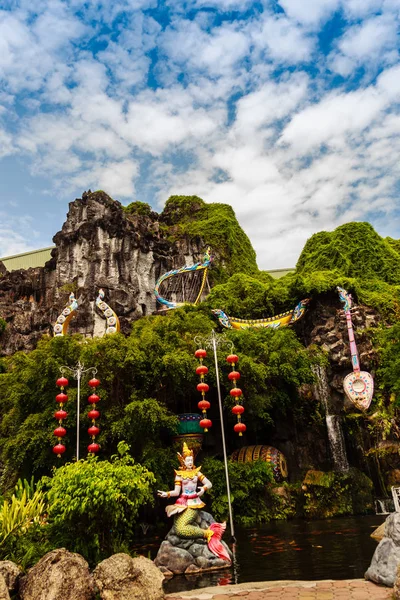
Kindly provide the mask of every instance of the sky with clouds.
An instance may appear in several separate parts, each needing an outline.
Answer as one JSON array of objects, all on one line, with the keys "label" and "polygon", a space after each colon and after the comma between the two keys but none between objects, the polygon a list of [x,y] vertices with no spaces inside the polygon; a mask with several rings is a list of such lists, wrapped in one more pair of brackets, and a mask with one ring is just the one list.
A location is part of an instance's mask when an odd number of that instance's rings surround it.
[{"label": "sky with clouds", "polygon": [[124,204],[137,200],[149,202],[159,213],[170,194],[200,195],[205,201],[230,203],[256,251],[260,268],[267,269],[294,266],[306,239],[316,231],[332,229],[351,220],[368,220],[380,234],[400,238],[400,109],[399,0],[126,0],[0,0],[0,257],[50,245],[53,236],[62,226],[70,201],[88,189],[102,189]]}]

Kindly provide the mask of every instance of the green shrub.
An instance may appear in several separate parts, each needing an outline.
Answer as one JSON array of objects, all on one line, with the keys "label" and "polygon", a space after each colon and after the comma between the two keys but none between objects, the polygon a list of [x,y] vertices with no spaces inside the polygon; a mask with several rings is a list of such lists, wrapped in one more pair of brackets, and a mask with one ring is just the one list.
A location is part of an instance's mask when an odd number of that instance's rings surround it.
[{"label": "green shrub", "polygon": [[[271,466],[264,461],[256,461],[246,463],[228,462],[232,507],[234,522],[244,526],[251,526],[267,522],[273,519],[287,518],[289,516],[294,516],[294,507],[292,503],[288,502],[281,496],[274,493],[275,484]],[[214,458],[208,458],[203,461],[202,471],[213,485],[208,495],[210,500],[205,495],[204,500],[208,505],[205,510],[209,510],[217,521],[226,521],[229,516],[225,474],[223,462]]]},{"label": "green shrub", "polygon": [[113,456],[111,461],[101,461],[98,457],[92,456],[74,463],[70,463],[55,470],[53,478],[43,478],[43,484],[48,488],[47,495],[49,506],[49,518],[52,539],[60,546],[65,546],[68,550],[80,553],[92,564],[122,549],[126,552],[133,537],[133,532],[140,507],[147,503],[153,503],[153,486],[155,479],[152,473],[132,459],[127,453],[128,446],[122,441],[119,445],[120,456]]},{"label": "green shrub", "polygon": [[372,497],[373,485],[371,480],[363,473],[352,467],[348,472],[341,473],[337,472],[308,471],[304,483],[306,487],[304,494],[305,501],[304,506],[304,513],[306,517],[317,519],[356,514],[365,514],[371,512],[372,508]]}]

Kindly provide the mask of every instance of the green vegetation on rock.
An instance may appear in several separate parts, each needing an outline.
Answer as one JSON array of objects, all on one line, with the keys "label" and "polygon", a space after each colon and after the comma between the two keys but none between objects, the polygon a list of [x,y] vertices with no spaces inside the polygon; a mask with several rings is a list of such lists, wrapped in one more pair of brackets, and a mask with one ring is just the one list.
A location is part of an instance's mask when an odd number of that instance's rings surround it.
[{"label": "green vegetation on rock", "polygon": [[147,203],[140,201],[135,201],[127,205],[122,207],[124,211],[128,214],[134,215],[149,216],[152,212],[151,206]]},{"label": "green vegetation on rock", "polygon": [[160,218],[168,227],[168,236],[171,241],[177,241],[184,236],[188,236],[192,239],[201,239],[206,244],[211,246],[212,252],[217,254],[218,259],[210,271],[210,276],[213,282],[224,282],[232,275],[239,272],[256,275],[258,271],[255,252],[248,237],[240,226],[231,205],[217,203],[206,203],[200,198],[196,196],[171,196],[167,201]]},{"label": "green vegetation on rock", "polygon": [[351,223],[338,227],[334,232],[321,232],[314,235],[307,241],[298,261],[295,271],[277,280],[267,277],[265,273],[254,274],[250,273],[246,278],[235,275],[226,282],[212,289],[206,303],[213,308],[220,308],[229,314],[241,318],[256,318],[267,317],[291,309],[301,299],[327,293],[336,294],[336,287],[340,285],[352,293],[356,301],[374,308],[386,319],[393,321],[400,317],[400,256],[397,251],[398,245],[394,239],[392,243],[378,235],[369,223]]}]

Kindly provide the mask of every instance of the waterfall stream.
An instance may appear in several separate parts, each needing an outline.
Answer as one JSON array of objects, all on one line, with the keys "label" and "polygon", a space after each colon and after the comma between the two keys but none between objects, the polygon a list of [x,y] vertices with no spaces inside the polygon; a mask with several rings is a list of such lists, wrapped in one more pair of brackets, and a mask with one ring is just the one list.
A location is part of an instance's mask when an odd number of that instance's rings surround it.
[{"label": "waterfall stream", "polygon": [[331,414],[329,405],[330,393],[329,385],[325,367],[314,365],[313,370],[317,380],[315,386],[316,395],[324,407],[330,450],[335,471],[347,471],[349,467],[345,446],[340,416]]}]

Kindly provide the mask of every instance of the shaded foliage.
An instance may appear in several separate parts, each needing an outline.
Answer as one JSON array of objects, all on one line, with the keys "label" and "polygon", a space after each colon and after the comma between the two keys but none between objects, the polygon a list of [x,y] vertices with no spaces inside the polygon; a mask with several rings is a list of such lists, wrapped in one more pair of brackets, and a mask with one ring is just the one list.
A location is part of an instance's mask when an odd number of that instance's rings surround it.
[{"label": "shaded foliage", "polygon": [[[32,353],[18,353],[5,360],[7,371],[0,375],[0,458],[4,465],[3,488],[13,484],[19,476],[45,475],[58,460],[53,453],[57,388],[55,384],[61,365],[74,366],[79,359],[87,366],[96,366],[101,384],[98,390],[99,396],[101,457],[111,457],[122,438],[131,445],[134,459],[154,471],[160,486],[166,479],[174,459],[165,449],[171,446],[170,436],[176,433],[177,423],[176,415],[183,412],[198,412],[197,405],[200,398],[196,388],[198,377],[195,372],[198,363],[194,356],[196,335],[210,335],[214,323],[205,308],[188,306],[161,316],[149,316],[136,321],[128,338],[118,334],[81,342],[81,338],[73,336],[63,338],[43,339]],[[265,436],[279,415],[295,414],[296,418],[308,420],[317,408],[298,396],[298,387],[313,380],[311,365],[320,359],[314,352],[303,347],[292,330],[287,329],[282,331],[264,330],[228,333],[239,354],[249,439]],[[76,382],[69,378],[65,444],[67,450],[62,460],[72,460],[75,454],[76,436]],[[230,368],[225,359],[227,352],[219,351],[221,385],[231,432],[227,441],[233,450],[237,440],[231,429],[235,421],[231,411],[230,383],[227,377]],[[85,378],[82,383],[80,430],[80,453],[85,457],[89,441],[85,399],[90,392]],[[214,360],[208,358],[209,371],[207,380],[210,385],[211,419],[218,419]]]}]

